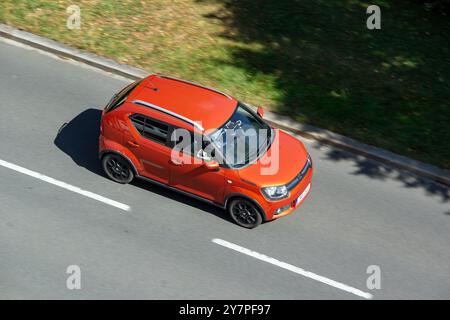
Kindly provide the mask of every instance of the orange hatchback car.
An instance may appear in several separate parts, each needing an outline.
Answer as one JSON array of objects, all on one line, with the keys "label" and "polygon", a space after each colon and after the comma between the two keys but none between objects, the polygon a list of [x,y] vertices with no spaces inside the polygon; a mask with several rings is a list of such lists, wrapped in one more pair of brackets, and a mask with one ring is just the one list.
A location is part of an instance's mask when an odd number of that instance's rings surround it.
[{"label": "orange hatchback car", "polygon": [[289,214],[302,203],[310,192],[312,172],[312,161],[304,146],[299,140],[280,130],[273,128],[264,121],[262,107],[256,110],[222,92],[187,81],[161,75],[151,75],[146,78],[129,85],[114,96],[103,110],[99,138],[99,154],[104,171],[109,178],[119,183],[129,183],[136,177],[164,186],[226,209],[236,223],[242,227],[253,228],[265,221],[269,221]]}]

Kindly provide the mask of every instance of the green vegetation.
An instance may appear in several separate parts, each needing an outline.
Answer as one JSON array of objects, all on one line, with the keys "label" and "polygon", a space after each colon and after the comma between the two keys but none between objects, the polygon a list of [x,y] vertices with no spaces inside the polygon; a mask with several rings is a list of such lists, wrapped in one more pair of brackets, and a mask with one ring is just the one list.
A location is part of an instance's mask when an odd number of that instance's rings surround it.
[{"label": "green vegetation", "polygon": [[[103,0],[62,1],[42,0],[3,0],[0,4],[0,21],[84,49],[153,71],[174,75],[216,87],[245,101],[287,114],[298,120],[325,128],[395,152],[450,169],[450,40],[450,18],[420,1],[398,1],[376,0],[368,2],[356,0],[317,0],[313,1],[287,0],[154,0],[150,1],[136,0],[109,1]],[[369,31],[366,27],[366,6],[377,3],[382,9],[382,29]],[[71,3],[81,6],[82,22],[80,31],[66,29],[67,8]]]}]

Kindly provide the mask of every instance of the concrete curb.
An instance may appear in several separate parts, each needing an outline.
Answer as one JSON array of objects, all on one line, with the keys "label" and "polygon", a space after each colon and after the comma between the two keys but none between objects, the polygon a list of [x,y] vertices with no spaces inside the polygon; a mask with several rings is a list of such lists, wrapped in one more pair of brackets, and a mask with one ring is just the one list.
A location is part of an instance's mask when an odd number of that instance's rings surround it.
[{"label": "concrete curb", "polygon": [[368,145],[342,135],[306,124],[294,121],[289,117],[270,112],[265,112],[265,120],[280,128],[287,130],[308,138],[352,152],[383,163],[399,169],[407,170],[421,176],[429,178],[450,187],[450,172],[432,165],[425,163],[403,156],[394,153],[383,149]]},{"label": "concrete curb", "polygon": [[150,74],[150,72],[137,68],[117,63],[113,60],[96,55],[88,52],[75,49],[52,40],[23,31],[17,29],[0,23],[0,36],[9,39],[49,52],[61,57],[68,58],[84,63],[97,68],[135,80],[142,78]]},{"label": "concrete curb", "polygon": [[[346,150],[389,165],[396,168],[410,171],[418,175],[426,177],[441,183],[450,187],[450,171],[396,154],[383,149],[364,144],[353,139],[334,133],[330,131],[294,121],[290,117],[271,112],[265,111],[265,119],[272,124],[282,129],[287,130],[308,138]],[[0,36],[9,39],[67,58],[82,62],[97,68],[135,80],[145,77],[152,73],[142,69],[120,64],[110,59],[106,58],[90,53],[72,48],[49,39],[26,32],[0,23]]]}]

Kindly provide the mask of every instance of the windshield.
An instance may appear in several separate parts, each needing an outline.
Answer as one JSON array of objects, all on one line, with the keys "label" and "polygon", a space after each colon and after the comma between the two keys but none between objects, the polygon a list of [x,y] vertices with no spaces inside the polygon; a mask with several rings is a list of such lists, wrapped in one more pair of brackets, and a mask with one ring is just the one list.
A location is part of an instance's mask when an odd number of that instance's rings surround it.
[{"label": "windshield", "polygon": [[259,116],[254,113],[244,104],[239,102],[235,111],[229,120],[219,129],[209,135],[209,140],[213,143],[215,147],[223,157],[226,164],[233,168],[240,168],[257,159],[266,152],[272,141],[273,134],[271,127],[264,122]]}]

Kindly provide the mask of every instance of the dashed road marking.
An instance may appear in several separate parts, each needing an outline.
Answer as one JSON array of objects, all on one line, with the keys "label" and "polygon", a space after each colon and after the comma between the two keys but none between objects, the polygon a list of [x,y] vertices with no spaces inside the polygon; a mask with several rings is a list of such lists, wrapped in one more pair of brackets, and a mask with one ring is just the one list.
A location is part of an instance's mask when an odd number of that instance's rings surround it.
[{"label": "dashed road marking", "polygon": [[293,272],[314,280],[361,297],[367,299],[372,299],[373,295],[369,293],[360,290],[344,284],[303,269],[292,265],[285,262],[280,261],[276,259],[265,255],[240,246],[224,240],[220,239],[213,239],[212,242],[222,246],[244,254],[260,260]]},{"label": "dashed road marking", "polygon": [[29,176],[51,184],[84,196],[104,203],[109,205],[120,209],[126,211],[130,211],[131,207],[127,205],[110,199],[94,193],[66,183],[55,179],[34,171],[25,168],[8,162],[0,159],[0,166],[1,166]]}]

